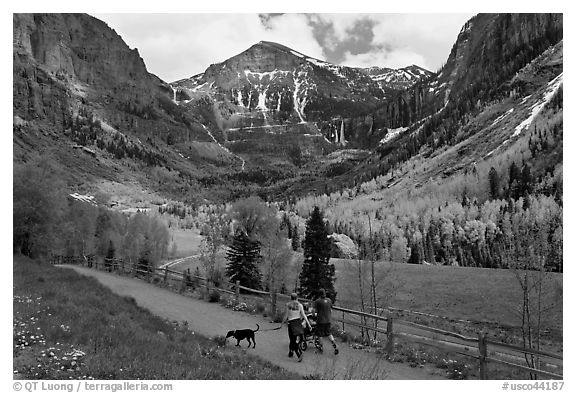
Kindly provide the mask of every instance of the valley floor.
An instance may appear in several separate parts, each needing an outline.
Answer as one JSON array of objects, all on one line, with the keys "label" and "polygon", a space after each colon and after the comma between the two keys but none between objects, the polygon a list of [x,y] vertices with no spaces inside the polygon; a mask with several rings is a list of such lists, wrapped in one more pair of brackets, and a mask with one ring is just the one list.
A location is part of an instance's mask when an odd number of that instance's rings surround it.
[{"label": "valley floor", "polygon": [[[256,333],[256,349],[246,349],[246,341],[240,343],[244,348],[238,350],[252,353],[288,370],[304,376],[315,374],[330,379],[382,379],[405,380],[442,379],[441,371],[430,368],[413,368],[405,364],[391,363],[374,354],[355,349],[344,343],[340,343],[340,354],[336,356],[330,351],[316,355],[312,349],[306,350],[303,362],[299,363],[293,358],[288,358],[288,338],[285,325],[280,330],[266,331],[279,325],[273,324],[260,315],[251,315],[226,309],[219,305],[183,296],[149,284],[141,280],[123,277],[82,267],[66,265],[62,268],[71,268],[81,274],[93,277],[120,296],[132,296],[140,306],[163,318],[188,322],[189,329],[208,337],[223,335],[229,330],[255,327],[258,322],[261,331]],[[232,346],[236,344],[229,341],[227,345]]]}]

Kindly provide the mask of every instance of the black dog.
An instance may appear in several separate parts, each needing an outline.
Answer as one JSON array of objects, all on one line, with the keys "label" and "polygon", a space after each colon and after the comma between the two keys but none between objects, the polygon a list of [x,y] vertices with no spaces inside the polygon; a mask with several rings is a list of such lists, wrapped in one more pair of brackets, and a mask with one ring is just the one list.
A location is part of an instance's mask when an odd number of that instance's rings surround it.
[{"label": "black dog", "polygon": [[251,342],[251,340],[253,344],[253,348],[255,348],[255,335],[254,333],[259,330],[259,326],[257,323],[257,330],[245,329],[229,331],[226,336],[226,338],[230,337],[234,337],[237,341],[237,345],[235,346],[239,346],[240,341],[244,339],[248,340],[248,348],[250,348]]}]

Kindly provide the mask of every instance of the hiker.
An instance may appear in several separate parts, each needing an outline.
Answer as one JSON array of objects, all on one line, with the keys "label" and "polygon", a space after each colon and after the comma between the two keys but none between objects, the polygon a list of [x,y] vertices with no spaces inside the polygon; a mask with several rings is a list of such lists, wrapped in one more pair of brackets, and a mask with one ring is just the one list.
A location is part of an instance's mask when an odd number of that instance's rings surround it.
[{"label": "hiker", "polygon": [[294,351],[296,354],[300,363],[304,357],[298,343],[298,338],[304,334],[304,329],[301,321],[303,318],[307,325],[311,328],[311,325],[304,311],[302,304],[298,301],[296,292],[291,294],[291,300],[286,305],[286,312],[282,323],[288,322],[288,333],[290,342],[289,345],[289,352],[288,356],[292,358]]},{"label": "hiker", "polygon": [[[331,299],[327,298],[325,290],[323,288],[319,290],[320,296],[314,303],[314,307],[316,311],[317,322],[316,329],[316,333],[318,337],[328,337],[334,348],[334,353],[336,356],[339,352],[333,336],[331,333],[331,315],[332,303]],[[321,347],[318,351],[322,351]]]}]

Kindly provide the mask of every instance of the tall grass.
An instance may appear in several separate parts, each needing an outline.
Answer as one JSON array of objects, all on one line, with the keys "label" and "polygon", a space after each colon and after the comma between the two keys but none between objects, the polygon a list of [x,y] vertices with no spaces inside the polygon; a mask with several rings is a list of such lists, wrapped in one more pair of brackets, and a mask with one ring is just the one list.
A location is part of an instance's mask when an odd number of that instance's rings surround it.
[{"label": "tall grass", "polygon": [[46,264],[19,256],[14,256],[14,374],[21,378],[32,379],[278,379],[293,379],[297,376],[252,355],[231,350],[176,324],[164,320],[137,306],[132,298],[117,296],[92,278],[81,276],[68,269],[59,269]]}]

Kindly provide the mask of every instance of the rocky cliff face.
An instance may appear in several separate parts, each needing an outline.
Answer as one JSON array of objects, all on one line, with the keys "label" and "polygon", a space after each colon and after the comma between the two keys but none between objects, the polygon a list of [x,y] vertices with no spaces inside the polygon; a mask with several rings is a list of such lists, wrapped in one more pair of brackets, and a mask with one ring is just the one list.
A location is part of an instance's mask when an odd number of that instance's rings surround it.
[{"label": "rocky cliff face", "polygon": [[[165,167],[169,171],[176,169],[181,179],[187,181],[198,176],[218,171],[218,166],[227,166],[240,169],[242,161],[215,140],[209,129],[173,102],[173,91],[169,85],[147,71],[144,62],[136,49],[130,49],[118,34],[101,21],[86,14],[13,14],[13,68],[14,162],[27,160],[30,153],[48,150],[58,152],[54,159],[68,172],[74,172],[71,182],[78,182],[85,174],[92,173],[99,177],[115,179],[119,173],[126,172],[129,179],[146,177],[136,169],[143,165]],[[77,155],[79,144],[93,153],[89,155]]]},{"label": "rocky cliff face", "polygon": [[[136,49],[130,50],[118,35],[101,21],[86,15],[72,14],[13,14],[14,43],[15,103],[30,101],[36,105],[26,107],[17,107],[18,114],[24,116],[49,116],[53,114],[52,105],[71,106],[75,99],[106,104],[111,98],[110,90],[114,90],[121,95],[113,95],[116,101],[130,100],[137,95],[141,95],[142,104],[149,103],[161,89],[162,82],[147,72],[145,66]],[[67,89],[69,94],[61,93]],[[67,105],[61,101],[67,101]]]},{"label": "rocky cliff face", "polygon": [[131,135],[145,140],[150,139],[155,143],[180,142],[193,140],[208,141],[212,140],[200,124],[192,117],[188,115],[172,101],[173,93],[169,85],[147,71],[144,62],[136,49],[130,49],[117,33],[100,20],[84,14],[13,14],[14,102],[14,115],[26,121],[44,122],[42,127],[62,131],[80,112],[89,114],[127,137]]},{"label": "rocky cliff face", "polygon": [[390,99],[374,112],[374,120],[377,127],[386,127],[390,129],[407,128],[416,125],[415,130],[422,125],[422,121],[429,121],[433,115],[441,115],[446,108],[445,113],[453,113],[454,108],[458,107],[456,117],[462,117],[474,107],[509,94],[511,88],[508,82],[515,73],[550,46],[562,40],[562,14],[479,14],[468,21],[463,27],[457,38],[444,67],[435,75],[419,81]]}]

